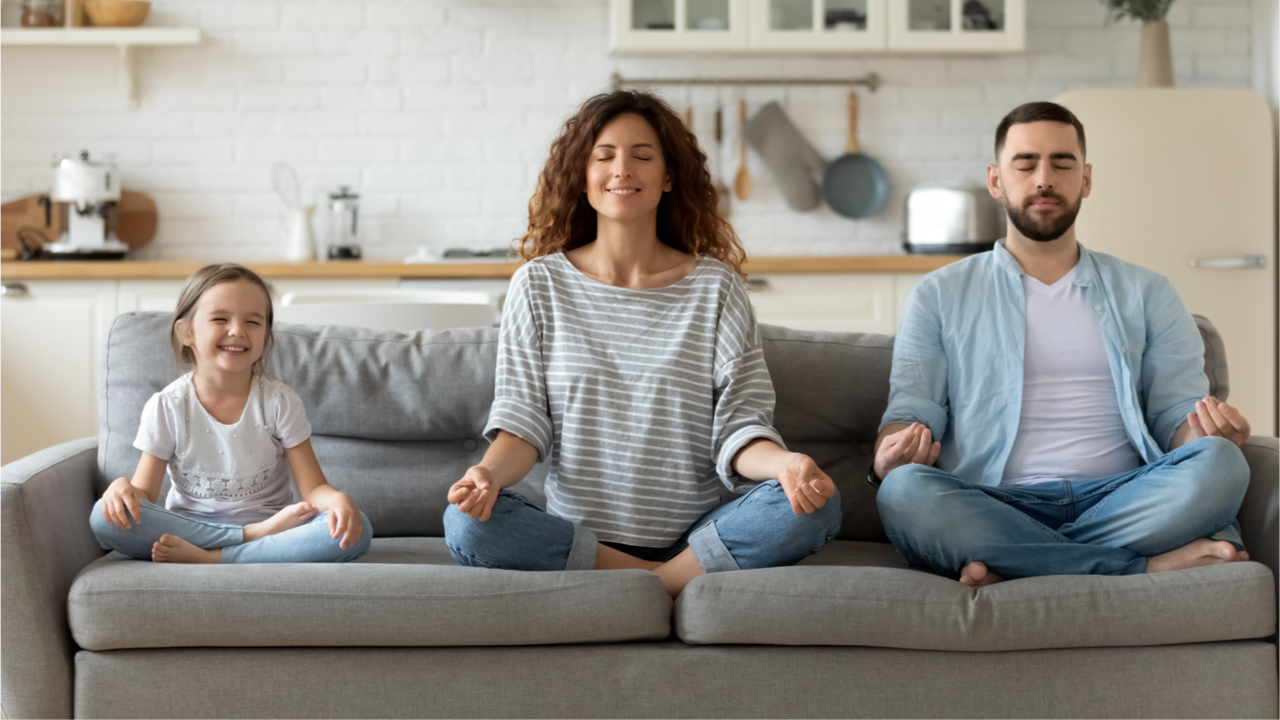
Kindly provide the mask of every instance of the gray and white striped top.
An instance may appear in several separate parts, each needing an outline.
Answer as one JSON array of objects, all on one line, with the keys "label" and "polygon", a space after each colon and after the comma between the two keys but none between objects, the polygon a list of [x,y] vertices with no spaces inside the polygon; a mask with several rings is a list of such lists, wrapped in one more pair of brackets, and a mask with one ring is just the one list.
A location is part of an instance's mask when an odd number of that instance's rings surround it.
[{"label": "gray and white striped top", "polygon": [[732,471],[732,457],[749,441],[761,436],[783,445],[772,425],[775,396],[745,282],[726,264],[703,256],[689,275],[668,287],[641,290],[616,287],[588,278],[559,253],[526,264],[514,274],[504,309],[496,374],[495,399],[485,434],[492,441],[503,428],[536,446],[540,460],[551,459],[546,486],[547,511],[593,530],[601,540],[647,547],[672,546],[696,520],[719,504],[717,478],[737,492],[755,485]]}]

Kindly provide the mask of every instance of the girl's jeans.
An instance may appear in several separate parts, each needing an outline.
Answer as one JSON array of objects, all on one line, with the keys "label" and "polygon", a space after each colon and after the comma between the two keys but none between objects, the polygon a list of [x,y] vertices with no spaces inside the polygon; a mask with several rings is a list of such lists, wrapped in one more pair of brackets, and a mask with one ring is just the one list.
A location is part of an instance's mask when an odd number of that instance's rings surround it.
[{"label": "girl's jeans", "polygon": [[1205,437],[1185,444],[1148,465],[1119,475],[1088,481],[1058,481],[1021,487],[990,487],[971,484],[942,470],[918,464],[904,465],[887,474],[876,500],[888,537],[909,564],[953,575],[976,560],[1004,578],[1076,574],[1126,575],[1146,572],[1147,558],[1177,549],[1199,538],[1226,540],[1243,549],[1236,517],[1250,479],[1250,470],[1238,446],[1220,437]]},{"label": "girl's jeans", "polygon": [[[666,561],[688,547],[692,547],[706,573],[792,565],[817,551],[839,532],[842,516],[838,494],[813,514],[795,515],[777,479],[760,484],[744,495],[704,515],[674,545],[660,549],[607,543],[611,547],[648,561]],[[482,522],[459,511],[453,504],[444,513],[445,539],[453,557],[463,566],[532,571],[584,570],[593,569],[598,541],[593,531],[543,511],[515,493],[503,490],[496,500],[489,520]]]},{"label": "girl's jeans", "polygon": [[165,534],[174,535],[204,549],[222,548],[222,564],[241,563],[279,563],[346,562],[357,559],[368,552],[373,532],[368,518],[361,512],[363,531],[356,544],[344,550],[339,547],[340,539],[330,537],[326,511],[319,514],[303,525],[247,543],[243,543],[243,533],[240,525],[209,522],[161,507],[142,499],[142,522],[133,524],[132,529],[122,529],[107,522],[103,515],[101,498],[94,506],[90,520],[93,531],[101,546],[138,559],[151,560],[153,545]]}]

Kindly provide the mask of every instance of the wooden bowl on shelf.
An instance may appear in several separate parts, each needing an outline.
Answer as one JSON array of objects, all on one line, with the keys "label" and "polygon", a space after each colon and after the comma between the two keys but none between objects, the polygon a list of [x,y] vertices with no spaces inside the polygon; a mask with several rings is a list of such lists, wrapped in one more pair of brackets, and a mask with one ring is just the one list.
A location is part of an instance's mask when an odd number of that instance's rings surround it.
[{"label": "wooden bowl on shelf", "polygon": [[151,6],[150,0],[83,0],[83,9],[91,25],[99,27],[133,27],[140,26],[148,17]]}]

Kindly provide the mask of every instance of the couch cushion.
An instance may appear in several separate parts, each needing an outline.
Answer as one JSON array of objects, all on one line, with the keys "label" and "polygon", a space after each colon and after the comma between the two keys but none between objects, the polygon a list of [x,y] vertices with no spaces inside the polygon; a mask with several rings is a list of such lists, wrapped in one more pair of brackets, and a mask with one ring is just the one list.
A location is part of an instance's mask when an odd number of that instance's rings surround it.
[{"label": "couch cushion", "polygon": [[87,650],[215,646],[486,646],[605,642],[668,638],[672,603],[657,576],[641,570],[540,573],[464,568],[454,563],[441,539],[431,538],[374,539],[372,550],[358,562],[348,564],[166,565],[130,559],[113,552],[84,568],[72,585],[68,605],[69,622],[75,642]]},{"label": "couch cushion", "polygon": [[676,603],[676,633],[685,642],[702,644],[842,645],[953,651],[992,651],[1170,644],[1264,638],[1276,632],[1275,590],[1271,571],[1260,563],[1244,562],[1147,575],[1119,576],[1049,576],[1002,582],[976,591],[948,578],[904,567],[889,544],[835,541],[797,567],[710,574],[697,579],[686,588]]}]

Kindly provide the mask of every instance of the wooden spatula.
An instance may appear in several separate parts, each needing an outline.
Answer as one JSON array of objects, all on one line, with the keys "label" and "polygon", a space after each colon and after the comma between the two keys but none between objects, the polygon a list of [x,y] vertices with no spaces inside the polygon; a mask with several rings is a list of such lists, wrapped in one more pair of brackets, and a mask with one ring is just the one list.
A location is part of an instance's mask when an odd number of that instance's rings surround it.
[{"label": "wooden spatula", "polygon": [[739,125],[740,165],[734,179],[734,189],[736,197],[741,201],[745,201],[750,197],[752,188],[752,181],[747,168],[747,146],[745,134],[745,126],[747,119],[747,104],[744,98],[739,103]]}]

